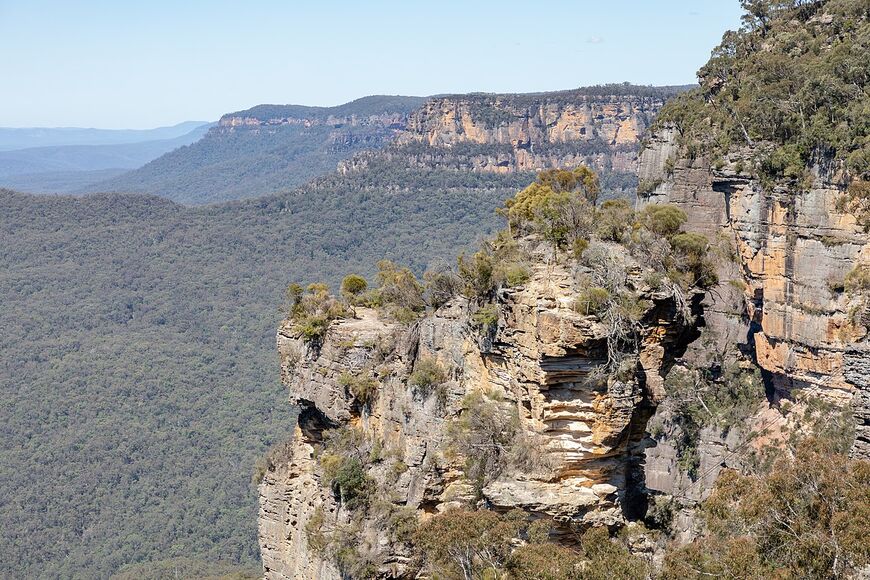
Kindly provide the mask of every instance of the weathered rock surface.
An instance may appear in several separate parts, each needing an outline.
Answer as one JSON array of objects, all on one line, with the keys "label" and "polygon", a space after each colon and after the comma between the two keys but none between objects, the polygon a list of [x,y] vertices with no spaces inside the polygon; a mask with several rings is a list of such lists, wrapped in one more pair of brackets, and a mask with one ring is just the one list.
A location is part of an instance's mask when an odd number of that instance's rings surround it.
[{"label": "weathered rock surface", "polygon": [[[644,478],[632,472],[640,457],[651,402],[644,385],[644,376],[658,376],[687,329],[675,321],[673,297],[646,291],[650,306],[644,318],[643,372],[625,380],[587,381],[589,373],[606,358],[606,329],[595,317],[579,315],[572,307],[578,289],[574,274],[563,263],[538,263],[528,284],[499,295],[499,327],[485,337],[471,326],[471,303],[460,297],[408,328],[380,318],[376,311],[358,308],[357,318],[333,322],[321,346],[314,347],[297,337],[288,321],[277,333],[284,380],[301,412],[292,459],[280,462],[266,475],[260,487],[260,539],[265,575],[268,579],[339,578],[337,568],[307,543],[306,528],[316,513],[325,514],[325,529],[334,529],[351,522],[351,515],[323,483],[314,450],[322,441],[323,428],[352,424],[378,442],[395,463],[373,466],[369,472],[377,481],[381,499],[414,509],[421,518],[475,498],[464,473],[465,458],[449,454],[448,425],[460,414],[465,396],[481,391],[515,408],[526,437],[546,460],[530,471],[511,467],[481,489],[484,503],[497,510],[520,508],[565,530],[592,525],[621,525],[632,508],[634,488]],[[360,550],[375,555],[381,576],[402,577],[413,554],[404,553],[400,542],[392,543],[377,521],[364,520]],[[448,373],[441,392],[422,397],[407,384],[415,359],[435,358]],[[358,374],[372,367],[380,378],[378,397],[366,411],[360,408],[339,380],[343,373]]]},{"label": "weathered rock surface", "polygon": [[[853,404],[859,434],[852,452],[865,457],[870,451],[867,372],[870,367],[870,350],[860,315],[866,307],[862,298],[843,291],[844,276],[858,264],[866,264],[870,255],[870,239],[852,216],[839,212],[836,205],[843,192],[839,177],[828,167],[814,167],[814,182],[809,189],[777,187],[769,191],[744,170],[751,166],[750,151],[736,151],[714,168],[706,158],[690,159],[680,157],[674,131],[665,129],[652,136],[640,157],[639,178],[650,190],[644,203],[672,203],[688,213],[688,228],[721,241],[735,253],[733,260],[719,266],[720,285],[708,294],[704,316],[708,328],[720,345],[736,345],[763,370],[772,403],[802,393],[821,397],[841,407]],[[649,482],[652,489],[667,487],[660,478]]]},{"label": "weathered rock surface", "polygon": [[559,92],[533,99],[518,99],[507,96],[493,95],[446,97],[432,99],[410,116],[407,131],[397,138],[399,143],[419,143],[438,148],[466,145],[504,145],[501,156],[481,159],[475,169],[483,172],[532,171],[549,167],[574,166],[587,162],[588,155],[597,156],[598,165],[625,172],[634,171],[639,140],[664,102],[662,98],[626,96],[589,96],[567,99]]},{"label": "weathered rock surface", "polygon": [[679,92],[674,89],[662,89],[657,96],[646,95],[642,89],[637,96],[617,89],[613,94],[591,94],[586,90],[520,95],[469,94],[432,98],[410,115],[403,130],[397,134],[394,146],[375,153],[363,153],[341,163],[339,169],[344,172],[362,169],[374,162],[393,162],[405,167],[430,168],[482,173],[528,173],[552,167],[573,167],[585,164],[595,168],[603,177],[608,190],[634,190],[640,139],[668,97]]}]

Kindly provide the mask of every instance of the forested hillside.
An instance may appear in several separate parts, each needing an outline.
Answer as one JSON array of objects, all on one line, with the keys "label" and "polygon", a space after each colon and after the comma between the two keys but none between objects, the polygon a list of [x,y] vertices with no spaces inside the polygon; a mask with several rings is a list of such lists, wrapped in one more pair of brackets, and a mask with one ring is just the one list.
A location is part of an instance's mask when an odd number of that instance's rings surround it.
[{"label": "forested hillside", "polygon": [[492,180],[488,189],[457,187],[444,190],[425,186],[388,193],[383,186],[338,189],[324,185],[315,194],[278,197],[206,208],[186,208],[156,197],[100,194],[83,198],[29,196],[7,192],[0,193],[0,324],[5,329],[0,340],[0,430],[4,444],[0,450],[0,577],[105,577],[126,563],[184,557],[257,564],[255,497],[248,483],[254,462],[267,446],[291,433],[284,394],[277,380],[274,334],[287,281],[336,280],[349,269],[370,275],[376,260],[390,258],[419,270],[438,257],[450,257],[496,227],[494,209],[517,182],[514,176]]},{"label": "forested hillside", "polygon": [[225,115],[217,126],[198,142],[171,152],[131,172],[87,187],[83,191],[100,191],[150,193],[188,204],[202,204],[254,197],[291,189],[313,178],[334,170],[338,162],[363,149],[378,148],[389,142],[398,128],[403,127],[408,113],[423,103],[424,98],[372,96],[335,107],[314,107],[271,105],[260,105],[249,110]]},{"label": "forested hillside", "polygon": [[[286,395],[279,385],[274,339],[288,282],[328,281],[333,287],[348,270],[371,276],[377,261],[386,257],[419,273],[440,259],[454,265],[455,256],[495,230],[501,222],[494,212],[506,198],[534,179],[532,170],[474,171],[473,161],[482,148],[454,146],[448,158],[430,156],[425,146],[412,143],[354,157],[335,171],[285,194],[190,208],[156,196],[101,193],[80,198],[31,196],[5,191],[0,196],[0,324],[5,329],[0,341],[0,431],[6,444],[0,451],[0,553],[11,556],[0,563],[0,577],[105,577],[130,564],[135,575],[174,566],[182,557],[212,568],[229,564],[257,564],[255,497],[249,479],[255,460],[271,444],[287,437],[294,423],[286,413]],[[241,151],[226,180],[209,181],[217,200],[257,184],[258,163],[285,162],[286,146],[265,162],[259,145],[284,139],[274,128],[295,132],[296,165],[281,165],[280,174],[296,181],[348,152],[323,149],[322,138],[335,130],[333,115],[348,115],[344,108],[315,110],[322,125],[295,122],[296,108],[261,107],[224,117],[219,128],[225,133],[214,155]],[[404,117],[402,112],[383,114],[383,101],[363,99],[348,119],[354,136],[368,130],[360,118],[378,117],[373,141],[378,145]],[[212,133],[199,142],[161,160],[202,152]],[[352,150],[368,142],[342,141]],[[186,175],[187,166],[180,161],[175,175]],[[409,161],[408,147],[421,154]],[[411,106],[401,99],[389,107]],[[603,197],[622,192],[611,188]]]}]

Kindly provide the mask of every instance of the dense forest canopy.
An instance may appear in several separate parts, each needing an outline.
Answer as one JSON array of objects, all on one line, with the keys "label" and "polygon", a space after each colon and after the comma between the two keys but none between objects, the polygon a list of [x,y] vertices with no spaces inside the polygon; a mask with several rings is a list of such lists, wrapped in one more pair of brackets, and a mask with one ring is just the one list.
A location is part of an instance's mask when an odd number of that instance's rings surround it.
[{"label": "dense forest canopy", "polygon": [[290,434],[294,420],[279,382],[274,342],[286,280],[327,280],[334,289],[348,269],[371,275],[378,259],[389,258],[421,272],[429,262],[453,256],[498,226],[495,209],[513,188],[505,178],[462,180],[462,174],[417,170],[400,173],[385,170],[374,175],[335,176],[313,187],[285,195],[194,209],[152,196],[101,194],[83,198],[30,196],[0,190],[0,324],[5,329],[0,338],[0,431],[4,444],[0,452],[0,577],[104,578],[126,564],[184,557],[257,566],[255,495],[249,480],[256,459],[268,446]]}]

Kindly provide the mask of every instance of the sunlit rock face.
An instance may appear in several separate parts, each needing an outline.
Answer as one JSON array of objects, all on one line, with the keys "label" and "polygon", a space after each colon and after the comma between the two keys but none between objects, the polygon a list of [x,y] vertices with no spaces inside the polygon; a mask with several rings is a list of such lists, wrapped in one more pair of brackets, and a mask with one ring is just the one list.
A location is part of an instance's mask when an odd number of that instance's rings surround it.
[{"label": "sunlit rock face", "polygon": [[765,188],[748,173],[753,152],[743,148],[712,166],[709,160],[680,157],[674,131],[665,129],[653,135],[640,157],[639,179],[653,191],[642,200],[647,203],[672,203],[688,213],[688,228],[727,242],[734,252],[733,261],[720,266],[720,285],[708,294],[704,317],[723,344],[734,344],[742,348],[764,372],[772,402],[799,394],[815,394],[841,407],[851,406],[856,418],[857,439],[852,453],[866,458],[870,452],[870,374],[870,351],[866,339],[864,298],[844,291],[844,278],[857,265],[870,261],[870,239],[852,216],[838,211],[836,202],[844,193],[841,176],[829,167],[814,167],[812,185],[805,190],[782,187]]},{"label": "sunlit rock face", "polygon": [[494,148],[488,154],[481,150],[473,156],[472,170],[491,172],[532,171],[550,167],[568,167],[586,163],[601,169],[628,172],[635,171],[640,135],[647,129],[664,102],[664,98],[624,95],[574,96],[566,92],[519,96],[505,95],[466,95],[431,99],[409,117],[408,130],[398,137],[398,144],[419,143],[435,148],[470,148],[486,145]]},{"label": "sunlit rock face", "polygon": [[[571,264],[543,261],[535,265],[531,279],[521,287],[500,292],[498,327],[485,334],[473,327],[470,302],[460,297],[408,327],[385,320],[375,311],[358,307],[355,318],[333,322],[321,344],[311,345],[299,338],[288,320],[277,333],[283,380],[290,391],[290,400],[301,407],[298,432],[290,453],[270,468],[260,486],[260,544],[266,578],[340,578],[334,563],[310,546],[306,529],[312,518],[325,515],[323,529],[328,531],[346,524],[352,517],[324,484],[316,453],[325,429],[353,425],[381,444],[385,454],[400,460],[404,470],[396,475],[387,467],[373,466],[369,471],[380,493],[395,504],[413,508],[421,519],[464,502],[480,501],[497,510],[521,509],[533,516],[547,518],[564,531],[595,525],[622,525],[642,476],[634,472],[642,454],[646,421],[656,401],[646,390],[646,376],[662,376],[662,367],[682,341],[687,327],[674,322],[672,297],[646,289],[639,290],[648,300],[639,374],[620,380],[593,381],[589,375],[606,360],[606,328],[595,317],[578,314],[573,306],[579,288]],[[511,467],[484,485],[478,499],[464,473],[466,458],[449,452],[449,426],[459,416],[466,396],[479,391],[515,411],[525,438],[534,442],[535,452],[547,459],[527,470]],[[365,549],[377,552],[380,573],[402,578],[413,555],[384,535],[375,519],[362,521],[363,537],[371,540]],[[436,359],[448,377],[440,394],[421,397],[407,384],[415,359]],[[374,367],[380,379],[377,399],[365,410],[360,410],[340,379]],[[643,268],[633,269],[639,287]]]}]

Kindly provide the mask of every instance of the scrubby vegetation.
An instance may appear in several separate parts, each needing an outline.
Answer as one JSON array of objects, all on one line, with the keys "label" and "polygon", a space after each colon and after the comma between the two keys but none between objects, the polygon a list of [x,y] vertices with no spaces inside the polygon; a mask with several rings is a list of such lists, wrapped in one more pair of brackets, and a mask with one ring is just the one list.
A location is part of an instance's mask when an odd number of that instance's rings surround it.
[{"label": "scrubby vegetation", "polygon": [[536,233],[560,248],[573,247],[574,243],[591,229],[594,215],[589,206],[595,205],[600,189],[597,177],[589,167],[582,166],[573,170],[554,169],[540,172],[533,184],[519,192],[514,198],[507,201],[503,212],[509,221],[509,227],[519,235],[531,232]]},{"label": "scrubby vegetation", "polygon": [[369,408],[376,397],[377,397],[379,385],[377,380],[364,371],[360,374],[342,373],[338,380],[339,384],[344,387],[353,398],[357,404],[365,408]]},{"label": "scrubby vegetation", "polygon": [[330,324],[333,320],[347,316],[350,312],[345,304],[331,296],[327,285],[320,283],[310,284],[304,292],[299,284],[293,283],[287,288],[287,296],[291,302],[290,313],[294,322],[294,330],[309,342],[316,343],[322,340]]},{"label": "scrubby vegetation", "polygon": [[374,493],[374,483],[365,470],[372,460],[372,443],[360,429],[348,426],[333,430],[327,433],[319,459],[325,478],[325,484],[331,487],[336,499],[351,511],[368,508]]},{"label": "scrubby vegetation", "polygon": [[534,434],[526,432],[522,425],[516,408],[501,399],[497,394],[475,391],[466,396],[462,403],[462,410],[458,418],[449,425],[448,432],[449,445],[448,455],[452,457],[459,456],[465,459],[464,475],[473,485],[476,492],[479,496],[484,486],[498,477],[505,469],[514,468],[529,472],[547,465],[543,450],[537,446]]},{"label": "scrubby vegetation", "polygon": [[508,232],[502,231],[494,239],[481,243],[482,248],[470,257],[461,254],[458,259],[458,275],[462,285],[462,294],[481,303],[491,300],[498,288],[519,286],[525,283],[530,275],[530,263],[526,253]]},{"label": "scrubby vegetation", "polygon": [[675,580],[708,578],[712,576],[739,578],[839,578],[853,574],[870,563],[870,549],[866,540],[870,532],[870,462],[849,459],[816,439],[808,439],[799,444],[794,456],[782,455],[764,475],[741,475],[731,470],[722,473],[710,498],[703,504],[702,511],[707,529],[705,537],[687,546],[673,549],[666,557],[662,578]]},{"label": "scrubby vegetation", "polygon": [[766,401],[764,388],[759,371],[755,369],[744,369],[733,363],[724,368],[714,367],[702,370],[680,366],[673,367],[666,377],[665,386],[668,397],[666,403],[668,420],[675,428],[675,442],[680,466],[692,477],[696,477],[699,464],[698,446],[701,430],[707,427],[719,428],[724,434],[730,430],[744,428],[746,420]]},{"label": "scrubby vegetation", "polygon": [[852,199],[846,203],[860,213],[867,193],[862,181],[870,177],[870,126],[867,121],[870,104],[870,66],[866,57],[870,49],[870,12],[864,0],[743,0],[743,26],[739,31],[726,33],[707,64],[699,71],[700,87],[669,102],[656,120],[656,125],[675,125],[683,151],[690,156],[706,155],[713,159],[722,158],[744,146],[751,150],[752,170],[767,183],[778,182],[801,188],[806,187],[810,165],[832,162],[845,169]]},{"label": "scrubby vegetation", "polygon": [[[507,580],[641,580],[648,577],[649,567],[643,560],[630,554],[627,548],[617,540],[612,540],[604,528],[592,529],[578,536],[574,546],[570,547],[547,541],[548,531],[544,522],[530,522],[526,514],[517,510],[502,515],[486,510],[452,510],[433,518],[421,527],[417,535],[418,544],[425,554],[426,562],[436,577],[461,579],[496,578]],[[519,547],[515,546],[517,537],[525,539]]]},{"label": "scrubby vegetation", "polygon": [[413,371],[408,379],[408,383],[411,388],[425,398],[431,394],[443,383],[448,379],[445,370],[436,359],[428,357],[418,358],[415,363]]}]

